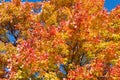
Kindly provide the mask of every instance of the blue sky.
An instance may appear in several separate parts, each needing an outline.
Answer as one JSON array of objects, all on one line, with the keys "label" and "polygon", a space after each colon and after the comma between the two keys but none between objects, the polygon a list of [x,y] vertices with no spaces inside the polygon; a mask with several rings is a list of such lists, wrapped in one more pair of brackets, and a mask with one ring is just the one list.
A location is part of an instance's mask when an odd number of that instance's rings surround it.
[{"label": "blue sky", "polygon": [[[28,0],[30,2],[38,2],[43,0]],[[26,1],[27,0],[22,0],[22,1]]]},{"label": "blue sky", "polygon": [[105,5],[104,5],[107,10],[110,11],[115,8],[119,3],[120,5],[120,0],[105,0]]}]

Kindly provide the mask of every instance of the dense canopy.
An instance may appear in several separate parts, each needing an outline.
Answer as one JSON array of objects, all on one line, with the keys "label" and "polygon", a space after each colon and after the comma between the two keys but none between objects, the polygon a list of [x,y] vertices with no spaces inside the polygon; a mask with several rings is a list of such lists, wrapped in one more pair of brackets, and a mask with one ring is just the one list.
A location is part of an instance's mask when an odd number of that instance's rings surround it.
[{"label": "dense canopy", "polygon": [[[120,5],[110,12],[104,9],[104,0],[45,0],[42,2],[35,3],[29,2],[22,3],[20,0],[12,0],[12,2],[4,2],[4,0],[0,5],[0,80],[28,80],[26,79],[33,80],[120,80]],[[12,36],[12,43],[10,37]]]}]

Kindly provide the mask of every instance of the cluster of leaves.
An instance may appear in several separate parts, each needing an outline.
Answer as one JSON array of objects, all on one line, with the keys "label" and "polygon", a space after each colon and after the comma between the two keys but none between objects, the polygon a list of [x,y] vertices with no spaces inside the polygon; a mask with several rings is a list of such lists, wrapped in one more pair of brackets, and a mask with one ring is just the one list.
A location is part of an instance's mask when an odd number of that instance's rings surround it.
[{"label": "cluster of leaves", "polygon": [[[38,3],[29,3],[31,2],[22,3],[18,0],[14,0],[9,3],[2,3],[0,6],[0,45],[0,79],[17,80],[27,79],[48,80],[91,80],[89,79],[96,80],[119,80],[120,78],[120,39],[120,6],[116,7],[115,9],[108,13],[107,10],[103,9],[104,4],[104,0],[54,0],[46,1]],[[9,36],[7,36],[7,32],[10,32],[14,36],[15,40],[14,44],[9,42]],[[38,10],[42,9],[40,13],[35,13],[34,10]]]}]

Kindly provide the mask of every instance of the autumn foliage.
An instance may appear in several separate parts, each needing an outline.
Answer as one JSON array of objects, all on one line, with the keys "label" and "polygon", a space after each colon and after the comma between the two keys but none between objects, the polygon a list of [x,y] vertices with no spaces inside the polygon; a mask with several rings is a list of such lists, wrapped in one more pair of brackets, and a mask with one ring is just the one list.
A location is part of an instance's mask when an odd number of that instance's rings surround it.
[{"label": "autumn foliage", "polygon": [[[27,2],[23,3],[18,0],[14,0],[11,2],[4,2],[0,4],[0,62],[0,80],[58,80],[120,80],[120,6],[118,6],[110,12],[104,9],[104,0],[44,0],[43,2],[35,3]],[[8,34],[14,36],[15,41],[11,43]]]}]

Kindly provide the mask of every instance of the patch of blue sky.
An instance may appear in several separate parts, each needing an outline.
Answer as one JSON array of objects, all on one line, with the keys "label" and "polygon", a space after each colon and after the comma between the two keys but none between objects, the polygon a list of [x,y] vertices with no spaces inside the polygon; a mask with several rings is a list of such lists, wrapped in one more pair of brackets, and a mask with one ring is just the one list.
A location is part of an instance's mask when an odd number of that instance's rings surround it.
[{"label": "patch of blue sky", "polygon": [[33,76],[35,77],[33,78],[37,78],[38,77],[40,73],[39,72],[35,72]]},{"label": "patch of blue sky", "polygon": [[5,68],[6,73],[7,72],[10,72],[12,70],[9,68]]},{"label": "patch of blue sky", "polygon": [[15,38],[9,30],[7,33],[6,33],[9,40],[12,44],[14,44],[16,40]]},{"label": "patch of blue sky", "polygon": [[20,0],[23,2],[27,1],[30,2],[40,2],[44,0]]},{"label": "patch of blue sky", "polygon": [[60,68],[59,68],[62,73],[66,75],[67,73],[65,69],[63,64],[60,64]]},{"label": "patch of blue sky", "polygon": [[113,9],[118,5],[120,5],[120,0],[105,0],[105,2],[104,6],[109,12]]},{"label": "patch of blue sky", "polygon": [[11,2],[11,0],[5,0],[5,2]]}]

